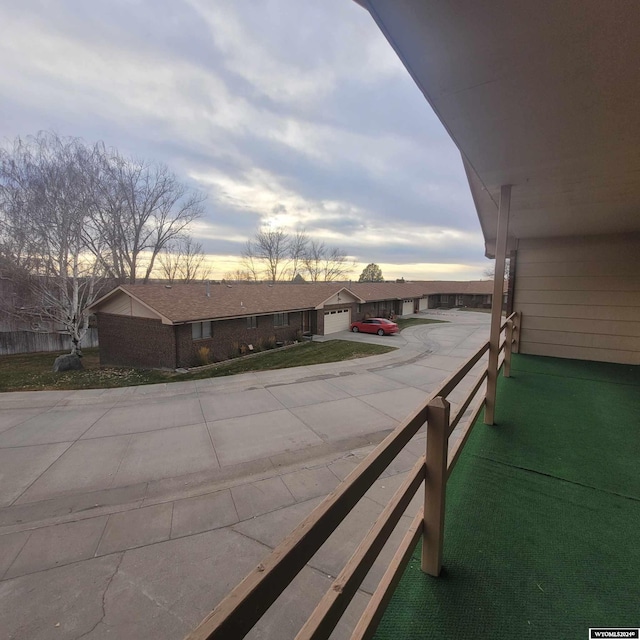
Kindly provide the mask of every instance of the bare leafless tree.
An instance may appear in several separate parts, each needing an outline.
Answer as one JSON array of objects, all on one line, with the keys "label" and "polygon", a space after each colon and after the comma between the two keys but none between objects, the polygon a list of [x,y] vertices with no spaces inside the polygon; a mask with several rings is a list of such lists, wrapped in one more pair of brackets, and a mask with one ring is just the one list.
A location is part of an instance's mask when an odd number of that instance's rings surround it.
[{"label": "bare leafless tree", "polygon": [[237,283],[250,282],[255,281],[255,279],[250,271],[241,269],[237,269],[233,271],[229,271],[225,273],[223,279],[227,282],[233,282]]},{"label": "bare leafless tree", "polygon": [[[484,270],[483,274],[485,278],[493,280],[495,276],[495,261],[493,261],[492,265]],[[505,260],[504,279],[509,280],[510,266],[510,257]]]},{"label": "bare leafless tree", "polygon": [[337,248],[328,248],[323,241],[312,240],[304,229],[290,233],[281,228],[259,230],[253,238],[248,241],[242,255],[242,265],[245,271],[251,273],[253,279],[258,280],[261,275],[273,283],[280,281],[293,279],[296,275],[305,276],[311,282],[340,280],[348,276],[354,265],[343,251]]},{"label": "bare leafless tree", "polygon": [[354,261],[350,260],[346,254],[338,248],[331,248],[326,254],[323,264],[323,273],[324,281],[327,282],[342,280],[347,277],[355,265]]},{"label": "bare leafless tree", "polygon": [[303,258],[304,269],[310,281],[314,282],[323,281],[329,282],[346,278],[349,274],[354,265],[348,258],[344,252],[337,248],[328,249],[323,242],[312,240],[308,245]]},{"label": "bare leafless tree", "polygon": [[298,275],[303,268],[304,264],[304,259],[309,247],[310,239],[304,230],[297,229],[290,237],[289,242],[288,253],[289,263],[288,267],[289,271],[288,275],[289,279],[293,279],[297,275]]},{"label": "bare leafless tree", "polygon": [[165,247],[162,252],[158,256],[157,273],[157,277],[166,280],[171,284],[176,283],[179,279],[179,255],[174,251],[172,247]]},{"label": "bare leafless tree", "polygon": [[[60,137],[51,133],[41,133],[34,137],[18,139],[8,148],[0,148],[0,231],[5,269],[10,267],[12,277],[22,282],[22,290],[28,291],[27,304],[13,305],[12,313],[45,319],[62,326],[72,340],[72,354],[77,351],[88,328],[87,307],[97,298],[104,275],[103,260],[104,243],[100,237],[90,237],[94,229],[91,223],[98,205],[95,197],[99,149],[88,146],[78,139]],[[94,254],[87,249],[93,246]]]},{"label": "bare leafless tree", "polygon": [[103,160],[104,179],[101,185],[101,214],[98,222],[104,237],[109,242],[110,252],[108,266],[113,277],[122,282],[135,283],[141,278],[145,284],[153,272],[156,260],[162,250],[183,237],[189,225],[202,215],[204,196],[190,189],[178,181],[165,165],[124,157],[113,151],[105,154]]},{"label": "bare leafless tree", "polygon": [[243,266],[257,276],[259,271],[263,271],[269,281],[275,283],[283,279],[290,265],[290,257],[291,237],[282,229],[275,229],[265,228],[258,231],[253,238],[248,241],[242,256]]},{"label": "bare leafless tree", "polygon": [[304,268],[309,280],[312,282],[317,282],[322,280],[323,263],[326,255],[327,250],[324,242],[313,240],[311,240],[308,246],[303,259]]},{"label": "bare leafless tree", "polygon": [[178,181],[167,167],[142,160],[128,159],[101,144],[89,145],[79,139],[61,137],[54,133],[41,133],[0,148],[0,267],[25,285],[20,289],[29,291],[29,303],[21,305],[19,312],[42,316],[61,326],[71,336],[74,353],[88,327],[86,308],[95,300],[106,277],[118,282],[148,281],[160,253],[167,247],[180,247],[179,271],[181,280],[190,281],[205,276],[205,259],[201,247],[187,237],[188,225],[201,215],[204,197]]},{"label": "bare leafless tree", "polygon": [[158,256],[158,271],[160,276],[172,283],[176,282],[189,283],[208,279],[211,270],[208,264],[201,244],[196,242],[189,235],[176,240],[165,246]]},{"label": "bare leafless tree", "polygon": [[247,243],[241,257],[242,272],[248,274],[248,281],[260,282],[261,278],[261,265],[259,260],[253,253],[253,247],[250,240]]}]

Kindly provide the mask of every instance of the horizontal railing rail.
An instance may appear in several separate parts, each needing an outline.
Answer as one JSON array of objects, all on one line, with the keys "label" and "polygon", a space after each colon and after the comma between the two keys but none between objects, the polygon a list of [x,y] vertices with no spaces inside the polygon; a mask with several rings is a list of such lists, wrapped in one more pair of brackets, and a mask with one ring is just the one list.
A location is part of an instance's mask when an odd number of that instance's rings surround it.
[{"label": "horizontal railing rail", "polygon": [[[247,634],[363,497],[374,483],[423,426],[427,424],[427,454],[418,460],[297,635],[296,640],[316,640],[328,638],[421,485],[425,485],[424,507],[413,520],[354,631],[351,638],[369,638],[373,634],[386,605],[419,539],[423,538],[423,570],[438,576],[441,565],[446,482],[458,459],[484,404],[484,396],[477,397],[488,375],[486,366],[450,421],[447,397],[474,368],[489,350],[488,341],[457,371],[452,374],[429,398],[425,404],[415,411],[381,442],[343,482],[295,529],[188,635],[186,640],[223,640],[242,638]],[[507,335],[500,345],[504,363],[509,361],[517,341],[520,316],[515,312],[506,319],[501,328]],[[468,411],[469,416],[455,445],[449,448],[449,439]]]},{"label": "horizontal railing rail", "polygon": [[417,463],[377,519],[375,523],[325,595],[297,636],[297,640],[309,640],[328,637],[351,601],[357,590],[418,489],[424,480],[425,474],[425,459],[423,456]]}]

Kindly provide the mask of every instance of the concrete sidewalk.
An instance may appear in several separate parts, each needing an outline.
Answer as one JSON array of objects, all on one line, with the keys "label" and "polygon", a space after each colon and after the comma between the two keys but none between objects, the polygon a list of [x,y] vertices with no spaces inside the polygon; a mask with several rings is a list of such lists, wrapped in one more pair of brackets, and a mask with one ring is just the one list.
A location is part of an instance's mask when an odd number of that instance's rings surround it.
[{"label": "concrete sidewalk", "polygon": [[[0,618],[8,638],[181,638],[330,491],[449,374],[458,368],[488,337],[488,314],[441,312],[434,316],[451,324],[417,325],[391,337],[368,336],[369,340],[399,346],[397,351],[360,360],[188,382],[109,390],[12,393],[0,397]],[[356,546],[402,477],[424,450],[425,438],[420,433],[373,487],[368,496],[304,570],[280,606],[261,622],[253,638],[290,638]],[[353,607],[364,606],[384,567],[384,556],[361,589]],[[356,613],[347,612],[336,637],[345,637]],[[365,336],[348,333],[331,337],[362,340]]]}]

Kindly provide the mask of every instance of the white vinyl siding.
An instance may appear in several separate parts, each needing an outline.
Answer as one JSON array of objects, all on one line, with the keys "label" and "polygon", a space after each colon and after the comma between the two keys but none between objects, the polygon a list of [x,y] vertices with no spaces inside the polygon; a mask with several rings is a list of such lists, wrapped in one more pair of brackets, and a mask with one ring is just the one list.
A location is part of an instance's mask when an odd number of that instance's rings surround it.
[{"label": "white vinyl siding", "polygon": [[349,331],[351,320],[350,308],[335,310],[325,311],[324,316],[324,335],[326,335],[341,331]]},{"label": "white vinyl siding", "polygon": [[149,309],[123,292],[117,292],[111,298],[100,305],[100,311],[117,315],[158,319],[160,316]]},{"label": "white vinyl siding", "polygon": [[520,349],[521,353],[634,364],[640,364],[640,272],[638,268],[638,256],[640,252],[640,238],[636,236],[598,236],[569,239],[540,239],[520,241],[517,254],[514,310],[523,312],[523,319]]}]

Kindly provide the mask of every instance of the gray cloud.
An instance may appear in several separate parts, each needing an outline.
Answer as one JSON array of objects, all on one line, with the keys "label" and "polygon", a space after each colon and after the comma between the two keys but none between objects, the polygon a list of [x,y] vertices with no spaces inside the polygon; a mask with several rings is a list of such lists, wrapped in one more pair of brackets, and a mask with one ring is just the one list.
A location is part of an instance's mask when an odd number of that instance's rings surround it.
[{"label": "gray cloud", "polygon": [[92,2],[65,0],[55,3],[25,0],[0,7],[0,21],[6,28],[0,43],[0,91],[3,107],[0,136],[8,139],[46,129],[103,142],[124,152],[164,162],[186,182],[208,193],[206,220],[194,231],[208,252],[223,255],[239,254],[247,238],[264,222],[300,227],[360,260],[400,265],[419,263],[464,264],[481,276],[483,247],[478,224],[458,152],[418,90],[366,12],[349,1],[235,0],[164,0]]}]

